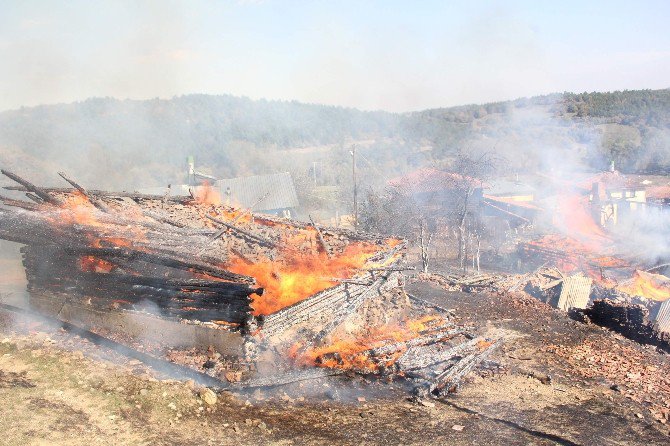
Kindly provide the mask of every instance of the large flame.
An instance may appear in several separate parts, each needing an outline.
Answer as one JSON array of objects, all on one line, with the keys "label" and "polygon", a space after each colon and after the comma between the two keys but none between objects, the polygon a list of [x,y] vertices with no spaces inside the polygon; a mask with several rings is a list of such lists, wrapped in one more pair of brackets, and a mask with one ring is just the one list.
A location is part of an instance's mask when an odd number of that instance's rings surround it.
[{"label": "large flame", "polygon": [[338,339],[328,345],[304,349],[302,344],[296,344],[290,349],[288,354],[297,364],[301,365],[373,372],[378,371],[380,366],[391,366],[406,349],[402,348],[390,355],[382,365],[377,359],[369,356],[370,350],[390,343],[408,341],[417,337],[427,330],[439,325],[444,322],[440,316],[428,315],[418,319],[406,320],[398,324],[391,324],[373,328],[364,336],[351,334],[344,338]]},{"label": "large flame", "polygon": [[262,296],[254,296],[252,305],[255,315],[268,315],[302,300],[312,295],[335,285],[334,279],[343,278],[350,278],[356,270],[360,269],[372,255],[378,251],[379,247],[369,243],[356,243],[348,245],[344,252],[333,258],[328,258],[325,253],[312,254],[284,252],[281,259],[271,260],[264,260],[250,264],[246,260],[236,258],[225,267],[230,271],[255,277],[258,284],[265,290]]},{"label": "large flame", "polygon": [[[75,190],[70,194],[66,195],[60,208],[56,212],[51,219],[56,225],[72,225],[74,224],[94,229],[103,229],[108,225],[101,221],[101,213],[82,192]],[[134,245],[134,242],[140,242],[146,239],[146,232],[138,226],[124,228],[128,233],[128,237],[106,236],[104,230],[98,232],[98,236],[91,233],[85,233],[90,242],[90,246],[95,248],[116,247],[130,247]],[[137,220],[145,218],[140,212],[132,208],[123,210],[123,217],[132,220]]]},{"label": "large flame", "polygon": [[604,231],[602,227],[596,222],[588,209],[588,197],[584,197],[577,195],[561,195],[557,197],[557,208],[553,220],[553,224],[571,237],[573,237],[592,249],[601,249],[611,240]]},{"label": "large flame", "polygon": [[79,191],[76,190],[64,198],[63,203],[54,220],[56,224],[67,225],[76,224],[84,226],[97,227],[102,226],[96,215],[97,211],[87,197]]},{"label": "large flame", "polygon": [[670,299],[670,278],[663,275],[649,273],[644,271],[636,270],[631,282],[619,286],[618,289],[630,295],[642,297],[656,301],[665,301]]},{"label": "large flame", "polygon": [[552,254],[551,263],[563,272],[570,273],[580,271],[603,285],[615,285],[605,276],[613,269],[630,268],[630,263],[622,259],[609,254],[613,254],[614,246],[603,247],[596,249],[592,244],[566,236],[555,234],[550,234],[529,242],[525,246],[529,250],[537,249]]}]

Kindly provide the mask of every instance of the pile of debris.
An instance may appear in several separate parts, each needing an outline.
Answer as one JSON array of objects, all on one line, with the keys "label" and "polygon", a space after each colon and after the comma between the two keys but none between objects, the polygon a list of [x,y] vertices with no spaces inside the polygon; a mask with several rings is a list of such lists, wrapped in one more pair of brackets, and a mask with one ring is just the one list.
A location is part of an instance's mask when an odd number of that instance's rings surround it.
[{"label": "pile of debris", "polygon": [[591,293],[592,279],[579,274],[568,276],[555,267],[546,267],[542,266],[536,270],[520,275],[481,273],[468,274],[451,272],[447,274],[423,273],[419,275],[420,279],[435,282],[447,290],[468,292],[477,291],[484,291],[496,293],[512,293],[523,292],[557,308],[567,311],[571,308],[585,308],[589,301],[589,297]]},{"label": "pile of debris", "polygon": [[546,349],[560,357],[562,361],[566,361],[584,377],[601,380],[605,376],[612,390],[620,393],[632,400],[647,406],[656,420],[664,424],[670,422],[670,378],[667,373],[667,365],[656,363],[653,356],[632,346],[623,345],[615,339],[600,337],[598,341],[586,340],[582,343],[577,345],[549,345]]},{"label": "pile of debris", "polygon": [[[7,188],[24,192],[31,202],[0,197],[6,208],[0,209],[0,238],[20,242],[33,305],[58,317],[78,321],[86,320],[92,329],[110,319],[110,314],[175,321],[180,324],[160,329],[161,335],[182,329],[183,324],[209,329],[183,336],[205,338],[207,344],[223,348],[222,352],[211,352],[206,373],[238,387],[273,385],[347,371],[408,379],[420,394],[440,395],[455,388],[463,376],[488,356],[500,343],[473,336],[451,320],[451,314],[407,298],[402,289],[405,241],[263,215],[222,205],[210,188],[195,189],[190,198],[86,190],[65,174],[59,174],[72,188],[46,188],[37,186],[15,174],[2,169],[2,173],[20,185]],[[230,367],[217,367],[214,362],[229,359],[233,353],[252,366],[232,376]],[[189,356],[173,353],[170,358],[190,362]],[[154,325],[154,320],[141,319],[146,327]],[[258,370],[271,368],[272,372],[263,376]],[[127,317],[117,328],[129,326]]]}]

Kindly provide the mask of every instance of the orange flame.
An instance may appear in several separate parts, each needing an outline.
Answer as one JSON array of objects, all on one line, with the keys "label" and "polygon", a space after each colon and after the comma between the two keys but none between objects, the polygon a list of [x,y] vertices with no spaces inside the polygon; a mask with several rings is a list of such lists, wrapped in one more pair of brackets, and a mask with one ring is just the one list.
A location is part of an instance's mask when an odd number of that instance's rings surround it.
[{"label": "orange flame", "polygon": [[[62,206],[54,217],[49,219],[57,225],[70,225],[74,224],[96,228],[104,228],[105,224],[100,221],[100,213],[85,195],[80,192],[75,190],[70,194],[66,195]],[[96,248],[113,247],[129,247],[133,246],[133,241],[141,241],[145,239],[146,235],[143,229],[136,227],[130,227],[125,229],[130,233],[128,238],[114,237],[108,237],[104,235],[96,236],[89,233],[86,235],[90,241],[90,246]],[[142,214],[131,208],[132,209],[123,209],[124,217],[135,220],[143,218]]]},{"label": "orange flame", "polygon": [[313,255],[286,253],[280,261],[266,260],[250,264],[243,260],[236,258],[226,266],[230,271],[255,277],[260,286],[265,290],[262,296],[254,296],[252,305],[255,315],[267,315],[298,302],[312,295],[335,285],[331,278],[350,278],[356,270],[361,268],[370,256],[378,250],[377,246],[367,243],[356,243],[348,246],[343,253],[332,259],[328,258],[325,253]]},{"label": "orange flame", "polygon": [[195,197],[197,203],[200,204],[218,205],[222,204],[222,200],[219,192],[206,181],[202,185],[196,188]]},{"label": "orange flame", "polygon": [[632,296],[637,296],[656,301],[665,301],[670,299],[670,278],[663,275],[649,273],[644,271],[637,270],[634,274],[632,282],[616,287],[620,290]]},{"label": "orange flame", "polygon": [[553,224],[570,236],[575,238],[587,245],[592,249],[601,249],[607,242],[611,241],[600,225],[596,223],[593,217],[588,210],[588,198],[577,195],[560,195],[557,201],[557,209],[554,215]]},{"label": "orange flame", "polygon": [[66,225],[76,224],[95,227],[101,225],[96,216],[96,210],[87,197],[80,192],[76,190],[65,197],[62,207],[58,213],[58,217],[54,219],[57,224]]},{"label": "orange flame", "polygon": [[424,331],[444,321],[440,316],[429,315],[416,320],[407,320],[400,324],[391,324],[374,328],[365,336],[350,335],[345,338],[337,340],[328,345],[320,347],[315,347],[302,351],[302,344],[296,344],[289,350],[288,354],[297,364],[322,367],[326,368],[351,369],[362,371],[375,372],[379,370],[380,365],[391,366],[406,349],[401,349],[391,354],[384,364],[380,364],[376,359],[368,356],[370,350],[390,343],[408,341],[417,337]]},{"label": "orange flame", "polygon": [[105,273],[109,273],[115,269],[116,265],[94,256],[81,256],[79,265],[81,270],[85,272]]},{"label": "orange flame", "polygon": [[608,255],[603,255],[602,252],[613,251],[608,248],[595,249],[593,245],[570,237],[554,234],[549,234],[528,243],[527,247],[554,252],[556,255],[551,259],[552,263],[562,271],[569,273],[578,271],[582,271],[595,280],[604,284],[607,282],[602,276],[603,270],[614,268],[626,268],[630,266],[628,262],[622,259]]}]

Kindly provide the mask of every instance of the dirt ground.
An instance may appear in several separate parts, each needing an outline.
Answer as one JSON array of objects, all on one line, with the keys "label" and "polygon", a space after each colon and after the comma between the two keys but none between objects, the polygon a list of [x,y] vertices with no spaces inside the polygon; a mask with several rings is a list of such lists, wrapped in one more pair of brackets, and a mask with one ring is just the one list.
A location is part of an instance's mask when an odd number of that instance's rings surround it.
[{"label": "dirt ground", "polygon": [[341,376],[269,390],[258,390],[244,394],[223,392],[212,406],[204,401],[196,383],[175,381],[139,363],[93,345],[52,325],[0,311],[0,433],[1,445],[228,445],[417,444],[543,445],[548,444],[585,445],[669,444],[670,426],[656,420],[650,409],[666,405],[670,389],[658,388],[656,399],[644,401],[627,391],[627,382],[615,382],[618,376],[605,370],[602,375],[584,372],[579,357],[566,356],[567,349],[598,345],[617,346],[636,352],[636,362],[660,371],[670,371],[668,354],[639,345],[597,327],[580,324],[539,302],[530,302],[507,296],[446,292],[430,283],[418,282],[407,286],[409,292],[457,312],[461,323],[472,326],[477,333],[506,337],[504,345],[492,358],[505,368],[501,373],[474,373],[459,391],[444,401],[412,401],[397,383],[376,382],[363,377]]}]

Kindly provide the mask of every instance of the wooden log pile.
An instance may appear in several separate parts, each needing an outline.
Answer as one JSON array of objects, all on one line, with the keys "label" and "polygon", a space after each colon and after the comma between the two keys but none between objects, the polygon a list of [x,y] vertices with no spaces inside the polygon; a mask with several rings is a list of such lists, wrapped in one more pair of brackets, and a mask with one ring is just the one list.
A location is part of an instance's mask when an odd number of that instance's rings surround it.
[{"label": "wooden log pile", "polygon": [[[213,203],[200,202],[196,194],[189,198],[88,190],[64,173],[59,174],[71,188],[41,188],[20,176],[3,170],[2,174],[19,184],[6,189],[25,193],[30,202],[0,195],[0,238],[20,243],[30,293],[43,297],[62,296],[98,310],[118,309],[139,311],[151,306],[163,316],[186,321],[211,323],[242,332],[247,358],[257,358],[258,350],[274,352],[273,358],[305,358],[313,351],[327,350],[306,362],[282,363],[283,372],[272,376],[257,376],[235,385],[241,388],[274,386],[299,380],[341,374],[344,370],[410,378],[418,394],[438,396],[456,388],[462,377],[488,356],[498,343],[474,337],[453,321],[451,312],[414,297],[403,299],[418,312],[439,314],[421,330],[367,344],[366,333],[373,331],[384,332],[384,327],[373,327],[360,322],[361,313],[367,313],[370,305],[378,303],[401,288],[404,282],[402,261],[405,242],[358,232],[318,226],[312,219],[307,223],[262,215]],[[338,263],[352,247],[355,255],[365,254],[365,263],[353,271],[324,279],[331,283],[300,299],[270,312],[258,312],[258,302],[271,290],[258,275],[238,266],[274,266],[302,259]],[[497,278],[490,275],[447,277],[450,282],[464,287],[487,286]],[[365,364],[352,362],[346,351],[330,348],[338,345],[345,330],[359,346],[353,356],[365,359]],[[279,280],[282,273],[272,269],[271,278]],[[288,351],[294,344],[299,346],[291,355]]]}]

